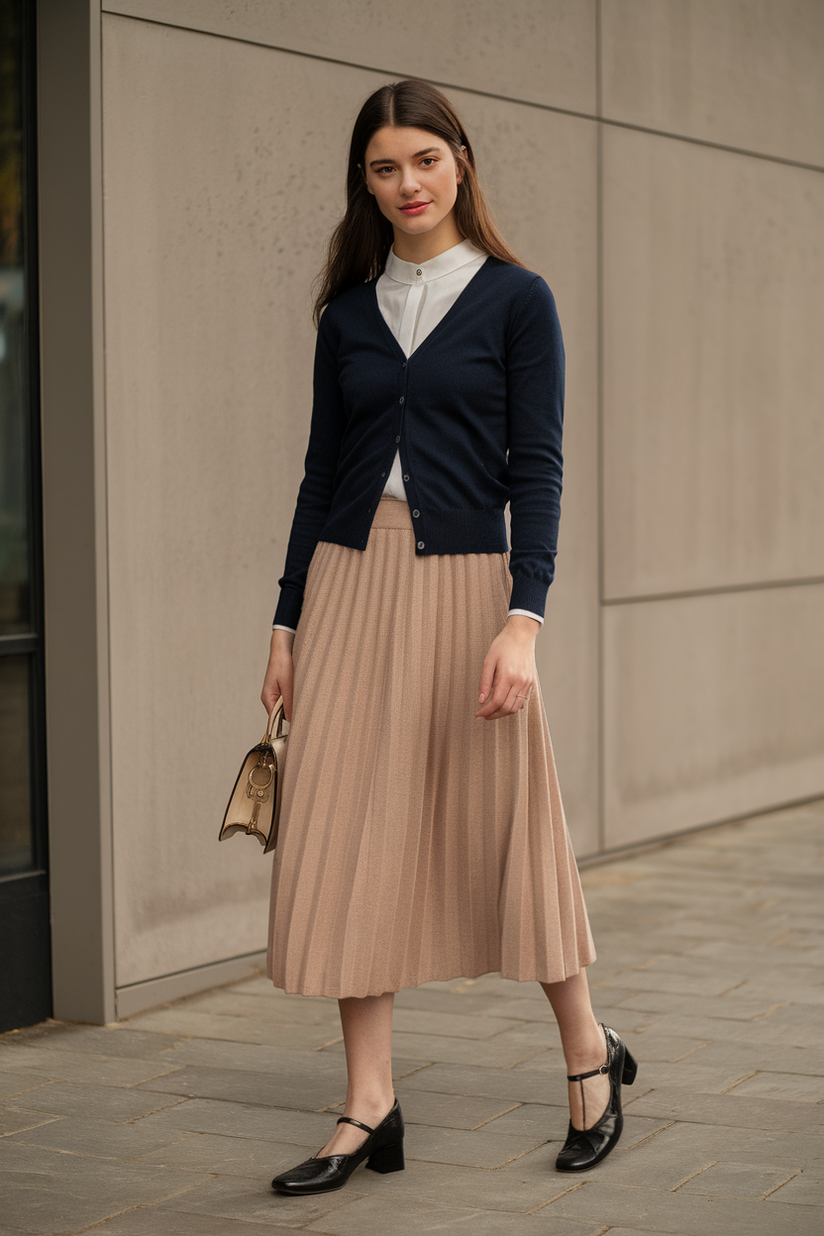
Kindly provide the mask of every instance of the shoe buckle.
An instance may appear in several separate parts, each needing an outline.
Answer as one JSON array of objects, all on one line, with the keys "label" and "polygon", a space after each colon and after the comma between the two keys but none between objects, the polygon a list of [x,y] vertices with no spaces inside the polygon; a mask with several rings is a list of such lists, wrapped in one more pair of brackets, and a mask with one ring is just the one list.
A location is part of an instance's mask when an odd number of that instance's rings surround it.
[{"label": "shoe buckle", "polygon": [[610,1071],[610,1067],[608,1063],[603,1064],[605,1065],[600,1066],[599,1070],[598,1070],[600,1074],[605,1074]]}]

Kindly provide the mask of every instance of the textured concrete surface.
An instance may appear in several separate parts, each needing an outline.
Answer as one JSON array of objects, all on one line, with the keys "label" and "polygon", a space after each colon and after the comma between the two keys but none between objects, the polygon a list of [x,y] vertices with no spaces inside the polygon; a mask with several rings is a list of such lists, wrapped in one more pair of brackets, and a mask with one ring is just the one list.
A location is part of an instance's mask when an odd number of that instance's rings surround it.
[{"label": "textured concrete surface", "polygon": [[[203,845],[203,827],[215,828],[241,753],[262,731],[258,694],[278,576],[303,468],[311,406],[310,288],[343,201],[345,153],[358,104],[380,83],[412,74],[441,83],[464,115],[497,219],[523,261],[546,277],[557,298],[567,352],[564,508],[558,569],[537,656],[574,844],[582,855],[824,793],[821,749],[822,467],[822,198],[824,6],[817,0],[509,0],[418,0],[108,0],[40,6],[38,81],[43,420],[53,938],[57,1008],[66,1016],[108,1016],[115,986],[132,1011],[161,997],[140,984],[180,975],[177,995],[208,967],[262,947],[268,864],[250,862],[243,843]],[[178,752],[194,717],[199,758],[194,776]]]},{"label": "textured concrete surface", "polygon": [[418,0],[413,7],[401,0],[382,0],[378,3],[329,0],[249,0],[230,5],[223,0],[102,0],[102,10],[222,37],[371,68],[391,77],[411,76],[574,111],[593,112],[596,102],[596,0],[509,0],[504,21],[498,0],[451,0],[447,6],[436,0]]},{"label": "textured concrete surface", "polygon": [[[265,948],[270,863],[251,861],[242,844],[205,844],[201,821],[214,820],[214,836],[243,751],[258,740],[265,721],[258,694],[308,437],[315,338],[308,296],[332,226],[343,203],[345,155],[359,102],[387,79],[379,73],[231,39],[108,15],[103,24],[107,461],[113,481],[108,490],[109,597],[112,733],[114,892],[117,986],[122,987]],[[564,787],[566,812],[579,854],[598,850],[598,783],[591,770],[598,739],[597,369],[591,356],[597,331],[597,152],[595,122],[502,99],[457,92],[483,175],[505,233],[524,261],[551,281],[569,344],[564,451],[564,569],[553,586],[550,617],[536,651]],[[179,741],[184,714],[196,715],[200,748],[210,753],[194,777],[181,769]],[[242,7],[262,20],[273,14],[270,0]],[[185,19],[205,7],[162,2]],[[180,805],[181,827],[168,828],[168,803]],[[348,28],[350,5],[337,6],[336,29]],[[135,766],[152,767],[152,777],[134,777]]]},{"label": "textured concrete surface", "polygon": [[603,114],[610,119],[717,143],[820,165],[824,158],[824,76],[819,72],[824,45],[824,10],[818,0],[780,0],[776,3],[754,3],[750,0],[613,0],[600,6]]},{"label": "textured concrete surface", "polygon": [[620,1146],[600,1168],[579,1178],[557,1174],[552,1164],[566,1130],[564,1067],[552,1014],[538,984],[515,984],[493,975],[424,985],[396,996],[395,1084],[407,1124],[405,1172],[383,1177],[359,1168],[344,1189],[327,1196],[282,1199],[269,1190],[271,1176],[317,1151],[328,1137],[345,1095],[345,1074],[336,1001],[284,995],[260,977],[155,1009],[120,1024],[98,1027],[51,1022],[0,1038],[0,1236],[95,1231],[112,1236],[249,1236],[262,1228],[335,1234],[454,1232],[497,1235],[622,1236],[644,1233],[804,1236],[824,1231],[824,1052],[821,1033],[824,998],[821,873],[824,856],[824,801],[687,837],[657,850],[590,868],[583,873],[600,958],[590,971],[598,1016],[623,1034],[640,1065],[636,1086],[625,1091],[626,1129]]},{"label": "textured concrete surface", "polygon": [[824,525],[818,484],[824,453],[819,414],[824,392],[824,364],[815,327],[824,313],[824,174],[610,125],[603,134],[604,482],[604,600],[612,600],[820,579],[824,565]]},{"label": "textured concrete surface", "polygon": [[663,819],[672,832],[750,814],[773,793],[783,802],[817,796],[824,777],[824,656],[824,583],[687,596],[609,606],[604,609],[604,814],[607,843],[615,849],[659,836]]}]

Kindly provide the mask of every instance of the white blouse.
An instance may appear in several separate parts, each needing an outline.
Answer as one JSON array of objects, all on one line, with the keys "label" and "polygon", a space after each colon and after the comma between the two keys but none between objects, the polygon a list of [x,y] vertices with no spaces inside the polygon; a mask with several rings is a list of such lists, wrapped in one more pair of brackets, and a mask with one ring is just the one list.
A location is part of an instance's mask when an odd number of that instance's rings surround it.
[{"label": "white blouse", "polygon": [[[408,357],[438,324],[487,258],[487,254],[467,239],[427,261],[416,264],[401,260],[390,250],[384,271],[377,281],[376,291],[379,308],[403,352]],[[397,451],[382,495],[407,502],[399,449]],[[543,625],[542,616],[523,609],[509,609],[508,614],[523,614],[533,618]],[[276,623],[274,629],[296,630]]]}]

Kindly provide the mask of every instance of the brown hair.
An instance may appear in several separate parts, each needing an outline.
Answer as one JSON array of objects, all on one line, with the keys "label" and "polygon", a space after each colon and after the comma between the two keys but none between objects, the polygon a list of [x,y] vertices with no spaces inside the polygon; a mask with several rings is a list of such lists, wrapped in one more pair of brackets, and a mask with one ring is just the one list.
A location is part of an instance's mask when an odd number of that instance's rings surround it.
[{"label": "brown hair", "polygon": [[381,212],[367,185],[359,165],[364,163],[367,146],[376,132],[386,126],[416,128],[431,132],[446,142],[462,172],[454,209],[456,225],[461,235],[489,254],[510,264],[523,265],[506,243],[495,224],[479,183],[472,148],[459,117],[449,100],[435,87],[423,81],[409,79],[382,86],[367,98],[356,119],[351,139],[347,177],[347,204],[345,214],[330,237],[326,264],[318,278],[314,314],[316,325],[324,307],[345,290],[374,278],[383,271],[393,239],[392,225]]}]

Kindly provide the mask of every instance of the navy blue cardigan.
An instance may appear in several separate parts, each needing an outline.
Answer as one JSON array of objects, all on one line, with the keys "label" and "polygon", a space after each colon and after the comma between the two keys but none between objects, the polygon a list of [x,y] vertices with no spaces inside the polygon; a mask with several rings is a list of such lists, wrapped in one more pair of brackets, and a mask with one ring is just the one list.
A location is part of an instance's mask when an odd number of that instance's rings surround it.
[{"label": "navy blue cardigan", "polygon": [[562,484],[562,437],[564,382],[564,347],[553,295],[543,277],[490,256],[442,319],[407,359],[378,308],[375,279],[345,292],[325,308],[319,327],[314,364],[314,394],[309,443],[290,536],[274,622],[297,628],[309,563],[319,540],[365,550],[372,521],[398,448],[418,554],[501,553],[508,549],[504,509],[510,503],[512,589],[508,606],[544,615],[546,594],[553,577]]}]

